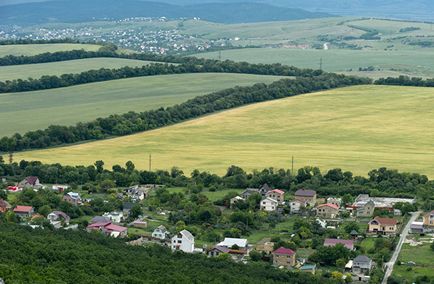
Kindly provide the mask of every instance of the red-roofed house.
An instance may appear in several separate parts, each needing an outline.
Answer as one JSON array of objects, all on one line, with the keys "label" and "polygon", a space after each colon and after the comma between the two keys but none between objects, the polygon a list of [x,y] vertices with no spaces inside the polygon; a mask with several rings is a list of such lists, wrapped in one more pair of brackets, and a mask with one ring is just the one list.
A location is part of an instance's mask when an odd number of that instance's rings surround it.
[{"label": "red-roofed house", "polygon": [[265,196],[273,199],[279,202],[279,204],[285,203],[284,202],[284,196],[285,192],[281,190],[277,189],[273,189],[275,190],[268,191]]},{"label": "red-roofed house", "polygon": [[337,205],[329,203],[325,203],[327,204],[322,204],[317,206],[316,209],[317,216],[320,217],[328,219],[333,219],[337,217],[339,213],[339,208]]},{"label": "red-roofed house", "polygon": [[333,247],[337,245],[337,244],[341,244],[346,248],[350,250],[355,250],[354,243],[352,240],[334,239],[325,239],[324,244],[325,247]]},{"label": "red-roofed house", "polygon": [[87,231],[89,232],[94,231],[100,231],[109,236],[117,238],[118,237],[126,237],[127,235],[127,228],[125,227],[113,224],[110,222],[100,222],[102,223],[97,223],[91,224],[87,227]]},{"label": "red-roofed house", "polygon": [[19,205],[14,208],[13,212],[20,217],[25,218],[30,218],[34,213],[34,208],[31,206],[21,206]]},{"label": "red-roofed house", "polygon": [[392,218],[382,218],[377,216],[372,220],[369,223],[368,232],[372,233],[385,234],[395,234],[397,231],[397,220]]},{"label": "red-roofed house", "polygon": [[290,249],[282,247],[279,248],[272,252],[273,260],[273,265],[277,267],[282,267],[282,266],[289,269],[290,268],[296,265],[296,252]]}]

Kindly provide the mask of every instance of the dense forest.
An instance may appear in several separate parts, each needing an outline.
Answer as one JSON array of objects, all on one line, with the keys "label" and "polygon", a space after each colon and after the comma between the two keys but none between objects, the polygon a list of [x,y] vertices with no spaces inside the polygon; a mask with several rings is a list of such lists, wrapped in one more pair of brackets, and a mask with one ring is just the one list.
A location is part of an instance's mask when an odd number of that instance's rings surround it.
[{"label": "dense forest", "polygon": [[284,272],[261,263],[255,263],[244,265],[214,258],[209,259],[202,255],[190,255],[182,253],[172,254],[168,248],[156,247],[134,247],[126,245],[122,240],[107,238],[100,234],[89,234],[85,232],[77,232],[61,230],[55,231],[36,229],[17,225],[7,224],[2,220],[0,224],[0,239],[2,252],[0,256],[0,274],[6,283],[57,283],[128,283],[132,284],[145,283],[295,283],[318,283],[327,284],[336,282],[331,279],[306,273]]},{"label": "dense forest", "polygon": [[286,79],[275,82],[269,85],[263,84],[257,84],[247,87],[236,87],[191,99],[181,104],[140,113],[130,112],[120,115],[114,115],[104,118],[99,118],[93,121],[85,123],[79,123],[74,126],[50,126],[44,130],[30,131],[23,135],[18,134],[0,139],[0,151],[7,152],[43,148],[77,142],[102,139],[114,136],[120,136],[149,130],[181,122],[190,119],[195,118],[218,111],[230,109],[248,104],[283,98],[328,89],[370,83],[368,79],[332,74],[324,74],[316,77],[298,77],[294,79]]},{"label": "dense forest", "polygon": [[424,79],[417,77],[400,76],[396,78],[395,77],[381,78],[375,81],[375,84],[380,85],[388,85],[405,86],[426,87],[434,87],[434,78],[428,79]]}]

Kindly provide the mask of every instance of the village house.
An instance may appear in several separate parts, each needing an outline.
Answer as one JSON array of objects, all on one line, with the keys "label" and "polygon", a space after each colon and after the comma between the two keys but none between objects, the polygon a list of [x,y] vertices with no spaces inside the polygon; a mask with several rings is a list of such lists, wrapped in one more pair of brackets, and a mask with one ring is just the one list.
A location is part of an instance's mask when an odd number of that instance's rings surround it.
[{"label": "village house", "polygon": [[123,218],[123,214],[120,212],[116,212],[116,211],[114,212],[107,212],[103,214],[103,218],[104,217],[108,218],[111,222],[119,224],[122,220]]},{"label": "village house", "polygon": [[[374,204],[374,208],[376,209],[385,210],[391,212],[393,212],[394,206],[395,204],[400,203],[407,203],[412,204],[416,201],[413,199],[403,198],[399,198],[377,197],[371,197],[367,194],[360,194],[360,195],[356,197],[355,201],[352,206],[353,208],[357,209],[363,207],[367,202],[372,201]],[[363,217],[369,217],[367,216],[360,216]]]},{"label": "village house", "polygon": [[127,235],[127,229],[128,228],[113,224],[110,222],[105,222],[103,223],[97,223],[91,224],[87,227],[87,231],[89,232],[96,231],[100,231],[106,235],[111,237],[118,238],[126,237]]},{"label": "village house", "polygon": [[260,194],[259,191],[259,189],[251,188],[247,188],[247,189],[243,191],[240,195],[244,200],[246,200],[252,195],[256,194]]},{"label": "village house", "polygon": [[[364,255],[360,255],[353,259],[352,266],[352,273],[359,276],[364,275],[369,275],[372,269],[373,264],[372,260],[368,257]],[[363,279],[361,277],[359,281]]]},{"label": "village house", "polygon": [[395,234],[397,231],[397,220],[396,220],[392,218],[386,218],[378,217],[378,216],[369,222],[368,232],[370,233],[385,234]]},{"label": "village house", "polygon": [[292,250],[287,248],[281,247],[272,252],[273,260],[273,265],[277,267],[284,267],[288,269],[293,268],[296,264],[296,253]]},{"label": "village house", "polygon": [[62,225],[69,225],[70,219],[70,217],[65,213],[61,211],[54,211],[47,215],[47,219],[49,220],[51,225],[53,225],[53,227],[57,229],[62,227]]},{"label": "village house", "polygon": [[231,238],[225,238],[224,241],[223,241],[219,243],[207,252],[207,255],[211,257],[215,257],[221,255],[219,254],[225,253],[229,254],[233,260],[238,261],[239,261],[243,260],[244,256],[248,255],[250,250],[248,244],[247,239]]},{"label": "village house", "polygon": [[161,225],[160,224],[152,233],[152,238],[158,239],[161,240],[165,240],[169,237],[169,233],[165,226]]},{"label": "village house", "polygon": [[194,244],[195,242],[194,237],[190,232],[186,230],[183,230],[179,232],[179,233],[172,237],[171,242],[171,247],[172,251],[182,251],[186,253],[193,253],[194,251]]},{"label": "village house", "polygon": [[256,244],[255,250],[259,252],[263,252],[266,254],[271,254],[274,249],[274,243],[273,241],[272,243],[270,238],[266,238],[260,241]]},{"label": "village house", "polygon": [[129,226],[137,228],[147,228],[147,224],[148,225],[146,221],[139,219],[137,219],[135,220],[129,224]]},{"label": "village house", "polygon": [[31,176],[27,177],[18,184],[18,187],[21,188],[26,188],[39,189],[43,188],[43,186],[40,182],[38,177],[34,176]]},{"label": "village house", "polygon": [[260,208],[262,211],[273,212],[271,211],[276,211],[278,206],[278,202],[275,200],[271,198],[268,197],[262,200],[261,200],[260,204]]},{"label": "village house", "polygon": [[128,217],[130,214],[131,209],[133,208],[134,204],[130,202],[124,202],[122,206],[123,210],[122,213],[124,217]]},{"label": "village house", "polygon": [[330,204],[334,204],[335,205],[339,208],[340,208],[342,203],[342,199],[340,198],[333,197],[329,197],[326,199],[326,203]]},{"label": "village house", "polygon": [[413,234],[421,234],[425,233],[425,227],[423,222],[418,222],[414,221],[416,222],[412,222],[410,226],[410,232]]},{"label": "village house", "polygon": [[62,193],[70,188],[69,187],[68,185],[61,185],[55,184],[54,186],[53,184],[51,190],[59,193]]},{"label": "village house", "polygon": [[343,245],[347,249],[352,251],[356,249],[355,248],[353,240],[334,239],[329,238],[331,239],[325,239],[324,244],[322,244],[326,247],[333,247],[339,244]]},{"label": "village house", "polygon": [[283,204],[284,202],[284,196],[285,192],[281,190],[277,189],[273,189],[275,190],[268,191],[265,196],[275,200],[280,204]]},{"label": "village house", "polygon": [[304,189],[300,189],[295,192],[295,200],[299,202],[306,207],[308,205],[312,207],[314,207],[317,201],[316,202],[317,196],[316,191],[312,190]]},{"label": "village house", "polygon": [[259,189],[259,193],[263,196],[265,196],[267,192],[271,191],[273,189],[266,183],[262,185]]},{"label": "village house", "polygon": [[10,204],[6,201],[2,199],[0,199],[0,213],[4,213],[8,211],[12,208]]},{"label": "village house", "polygon": [[16,215],[22,218],[30,218],[34,213],[34,208],[31,206],[21,206],[19,205],[15,207],[13,211]]},{"label": "village house", "polygon": [[290,213],[293,214],[297,214],[299,213],[301,209],[301,205],[303,205],[298,201],[291,201],[290,204]]},{"label": "village house", "polygon": [[64,195],[63,200],[73,205],[82,205],[82,203],[83,203],[79,193],[73,192],[68,192],[68,193]]},{"label": "village house", "polygon": [[306,263],[304,264],[300,267],[300,271],[303,272],[310,273],[314,275],[316,272],[316,264],[310,264]]},{"label": "village house", "polygon": [[357,207],[356,210],[356,216],[359,217],[371,217],[374,213],[375,207],[375,203],[371,200],[370,200],[365,203],[360,205],[360,207]]},{"label": "village house", "polygon": [[233,207],[237,202],[244,201],[244,199],[243,198],[239,196],[236,196],[230,199],[230,208],[234,208]]},{"label": "village house", "polygon": [[328,203],[326,204],[322,204],[317,206],[316,209],[316,215],[319,217],[328,219],[332,219],[336,218],[339,214],[339,208],[337,205]]},{"label": "village house", "polygon": [[430,212],[425,214],[423,217],[423,225],[429,228],[434,229],[434,210]]},{"label": "village house", "polygon": [[89,223],[91,224],[100,223],[106,223],[110,222],[110,219],[106,217],[98,216],[96,216],[92,218]]},{"label": "village house", "polygon": [[126,189],[126,193],[129,198],[130,198],[132,202],[139,202],[145,199],[147,196],[149,192],[149,189],[138,185],[137,185]]}]

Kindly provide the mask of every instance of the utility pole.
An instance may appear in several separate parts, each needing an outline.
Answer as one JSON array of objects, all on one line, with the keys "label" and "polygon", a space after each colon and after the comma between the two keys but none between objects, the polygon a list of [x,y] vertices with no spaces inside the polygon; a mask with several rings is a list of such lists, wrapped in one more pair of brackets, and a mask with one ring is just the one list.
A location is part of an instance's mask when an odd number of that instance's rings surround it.
[{"label": "utility pole", "polygon": [[149,172],[153,171],[152,170],[152,156],[150,153],[149,158]]},{"label": "utility pole", "polygon": [[292,156],[291,169],[291,175],[294,175],[294,156]]},{"label": "utility pole", "polygon": [[222,61],[222,55],[221,50],[219,50],[219,54],[218,55],[219,61]]},{"label": "utility pole", "polygon": [[319,65],[321,72],[323,68],[323,59],[321,56]]},{"label": "utility pole", "polygon": [[9,152],[9,163],[12,164],[13,162],[13,152],[11,152],[13,151]]}]

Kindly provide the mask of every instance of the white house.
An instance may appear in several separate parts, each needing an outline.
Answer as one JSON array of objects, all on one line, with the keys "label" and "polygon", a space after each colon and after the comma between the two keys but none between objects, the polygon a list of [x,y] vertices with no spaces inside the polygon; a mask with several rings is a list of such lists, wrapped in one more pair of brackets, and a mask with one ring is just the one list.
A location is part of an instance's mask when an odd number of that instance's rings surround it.
[{"label": "white house", "polygon": [[68,185],[64,185],[54,184],[56,185],[52,185],[52,190],[57,192],[62,193],[70,188],[69,187]]},{"label": "white house", "polygon": [[296,214],[300,212],[301,204],[299,201],[291,201],[290,204],[290,213],[292,214]]},{"label": "white house", "polygon": [[239,196],[236,196],[230,199],[230,206],[231,208],[235,205],[234,204],[240,201],[244,201],[244,198],[243,198]]},{"label": "white house", "polygon": [[122,212],[107,212],[103,214],[103,217],[109,218],[113,223],[120,223],[122,221],[123,217],[123,216]]},{"label": "white house", "polygon": [[247,248],[248,244],[247,239],[233,238],[225,238],[224,240],[216,245],[217,246],[231,248],[235,245],[239,247],[237,248]]},{"label": "white house", "polygon": [[164,239],[168,238],[169,233],[166,228],[162,225],[160,225],[154,230],[152,234],[152,238],[163,240],[166,240]]},{"label": "white house", "polygon": [[176,251],[178,250],[182,251],[186,253],[193,253],[194,251],[194,237],[190,232],[186,230],[183,230],[179,232],[179,233],[172,237],[171,241],[171,245],[172,251]]},{"label": "white house", "polygon": [[260,202],[260,206],[261,210],[270,212],[278,210],[277,209],[278,205],[278,201],[277,201],[274,199],[267,197]]}]

